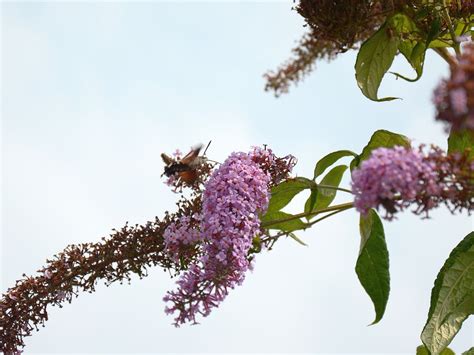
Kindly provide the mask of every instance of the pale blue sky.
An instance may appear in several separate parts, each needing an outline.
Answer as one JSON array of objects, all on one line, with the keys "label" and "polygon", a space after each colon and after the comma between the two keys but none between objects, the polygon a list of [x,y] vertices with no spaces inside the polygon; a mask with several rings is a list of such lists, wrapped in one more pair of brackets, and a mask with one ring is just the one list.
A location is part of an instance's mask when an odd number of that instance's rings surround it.
[{"label": "pale blue sky", "polygon": [[[96,241],[126,221],[141,223],[174,208],[175,197],[162,182],[159,153],[185,149],[198,142],[214,140],[207,155],[221,162],[231,152],[266,143],[282,156],[291,153],[300,159],[294,173],[309,176],[317,159],[338,148],[360,151],[374,130],[382,128],[400,132],[421,142],[445,145],[443,126],[434,122],[430,100],[432,88],[447,71],[447,66],[432,54],[428,55],[424,78],[414,85],[390,78],[382,87],[381,95],[402,96],[403,100],[387,103],[373,103],[364,98],[356,86],[353,69],[355,54],[349,53],[329,64],[320,62],[316,71],[287,95],[278,99],[263,91],[263,73],[287,59],[291,49],[304,30],[300,18],[290,10],[293,2],[106,2],[72,3],[2,2],[2,24],[2,292],[24,273],[34,273],[44,260],[71,243]],[[154,270],[146,280],[134,280],[131,286],[99,287],[95,295],[84,294],[62,309],[52,309],[46,327],[26,340],[28,353],[113,352],[254,352],[413,353],[427,314],[432,281],[452,248],[472,229],[472,220],[465,216],[452,216],[445,210],[434,211],[432,220],[422,220],[408,213],[385,225],[391,260],[392,291],[385,317],[377,326],[367,327],[374,317],[371,302],[359,285],[353,269],[359,248],[357,215],[351,210],[300,235],[310,245],[307,249],[289,240],[282,240],[273,251],[257,257],[255,270],[201,326],[174,328],[163,310],[162,295],[174,285],[161,270]],[[452,347],[461,353],[474,343],[472,320],[467,321]],[[404,64],[396,64],[398,70],[410,70]]]}]

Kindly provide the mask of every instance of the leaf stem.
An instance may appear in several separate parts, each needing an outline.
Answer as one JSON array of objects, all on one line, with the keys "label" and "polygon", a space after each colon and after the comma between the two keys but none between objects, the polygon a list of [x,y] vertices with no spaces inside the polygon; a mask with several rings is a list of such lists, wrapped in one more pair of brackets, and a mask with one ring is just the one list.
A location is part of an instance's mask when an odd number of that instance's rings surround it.
[{"label": "leaf stem", "polygon": [[334,186],[321,184],[317,184],[317,187],[320,188],[331,189],[345,192],[353,194],[353,192],[351,190]]},{"label": "leaf stem", "polygon": [[[348,209],[354,207],[354,202],[349,202],[345,203],[328,207],[326,208],[310,212],[306,212],[297,214],[290,217],[264,222],[261,225],[261,227],[266,228],[273,225],[299,219],[304,217],[308,217],[317,215],[322,213],[335,211]],[[308,227],[312,224],[308,223]]]},{"label": "leaf stem", "polygon": [[[322,221],[327,218],[344,211],[353,207],[354,206],[349,206],[349,204],[347,204],[347,206],[338,210],[332,212],[306,225],[310,227],[317,223]],[[267,241],[271,241],[273,242],[272,246],[280,237],[285,235],[288,237],[291,232],[286,231],[282,231],[273,236],[270,236],[264,240]]]},{"label": "leaf stem", "polygon": [[448,23],[449,29],[450,34],[453,41],[453,47],[455,51],[458,56],[461,54],[460,49],[460,45],[456,38],[456,36],[455,32],[451,18],[449,14],[448,7],[446,0],[443,0],[443,11],[445,18]]},{"label": "leaf stem", "polygon": [[354,206],[348,206],[344,208],[342,208],[340,209],[330,213],[322,217],[321,217],[310,223],[309,222],[309,226],[312,226],[317,223],[323,221],[323,220],[332,216],[339,213],[349,209],[353,207]]},{"label": "leaf stem", "polygon": [[456,58],[448,52],[446,48],[433,48],[433,50],[441,56],[450,66],[452,68],[456,67],[458,64],[458,62]]}]

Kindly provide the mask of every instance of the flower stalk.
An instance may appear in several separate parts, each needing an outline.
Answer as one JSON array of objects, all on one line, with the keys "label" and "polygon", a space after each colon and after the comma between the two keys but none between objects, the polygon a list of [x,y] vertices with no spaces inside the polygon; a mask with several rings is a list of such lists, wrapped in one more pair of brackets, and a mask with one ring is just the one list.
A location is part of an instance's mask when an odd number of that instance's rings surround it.
[{"label": "flower stalk", "polygon": [[[336,205],[310,212],[305,212],[293,215],[290,217],[273,220],[261,223],[261,228],[267,228],[278,224],[295,220],[307,217],[313,217],[319,214],[328,212],[337,211],[342,211],[354,207],[354,202],[349,202],[345,203]],[[308,223],[308,226],[312,225]]]}]

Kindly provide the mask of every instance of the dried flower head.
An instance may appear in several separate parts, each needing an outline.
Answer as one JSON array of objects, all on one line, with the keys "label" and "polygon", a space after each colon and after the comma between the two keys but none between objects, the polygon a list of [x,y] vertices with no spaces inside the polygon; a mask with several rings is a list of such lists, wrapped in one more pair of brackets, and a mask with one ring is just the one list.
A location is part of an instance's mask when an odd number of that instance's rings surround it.
[{"label": "dried flower head", "polygon": [[294,57],[286,62],[275,72],[271,71],[265,74],[266,83],[265,90],[274,92],[276,96],[288,92],[290,84],[299,82],[314,69],[315,62],[322,59],[331,60],[338,55],[356,47],[360,43],[371,36],[380,26],[388,14],[394,10],[393,4],[389,2],[379,1],[353,0],[300,0],[295,9],[304,19],[309,30],[302,38],[292,52]]},{"label": "dried flower head", "polygon": [[442,80],[434,92],[433,99],[437,112],[436,119],[448,123],[448,128],[455,130],[459,130],[466,129],[474,131],[474,43],[467,43],[464,47],[463,53],[460,57],[457,65],[451,67],[451,75],[449,79]]},{"label": "dried flower head", "polygon": [[464,19],[466,23],[469,23],[470,18],[474,12],[474,1],[470,0],[465,0],[459,1],[453,0],[449,2],[448,8],[450,16],[457,19]]},{"label": "dried flower head", "polygon": [[62,307],[62,302],[69,302],[81,292],[94,292],[98,280],[103,280],[107,286],[114,282],[130,282],[132,273],[141,278],[147,276],[147,267],[158,266],[175,274],[196,260],[197,255],[190,246],[181,256],[179,262],[167,252],[164,236],[165,229],[172,223],[177,223],[201,208],[200,198],[189,200],[183,200],[178,203],[178,212],[174,214],[166,214],[163,220],[156,219],[145,224],[131,226],[127,224],[119,230],[115,230],[110,236],[97,243],[87,243],[69,246],[49,260],[46,266],[39,270],[36,276],[25,276],[4,294],[0,301],[0,350],[5,354],[16,354],[24,347],[24,337],[28,336],[48,320],[48,307],[53,306]]},{"label": "dried flower head", "polygon": [[[444,10],[439,1],[405,0],[393,0],[389,1],[373,0],[299,0],[294,9],[304,18],[307,31],[292,51],[293,57],[275,71],[271,71],[263,75],[266,81],[265,90],[275,92],[275,97],[288,92],[290,84],[299,82],[314,69],[316,61],[321,59],[332,60],[338,55],[352,49],[356,49],[363,42],[372,36],[390,16],[396,13],[404,13],[414,21],[418,30],[410,34],[419,41],[425,41],[427,36],[436,25],[440,34],[445,34],[449,32],[449,22],[442,13]],[[452,19],[461,20],[468,24],[474,10],[474,1],[454,1],[448,1],[448,11]]]}]

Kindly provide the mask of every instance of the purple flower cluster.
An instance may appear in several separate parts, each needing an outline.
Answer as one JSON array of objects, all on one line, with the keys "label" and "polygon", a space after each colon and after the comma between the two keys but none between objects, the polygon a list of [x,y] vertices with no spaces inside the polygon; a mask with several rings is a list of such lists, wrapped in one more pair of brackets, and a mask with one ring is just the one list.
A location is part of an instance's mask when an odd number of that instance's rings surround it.
[{"label": "purple flower cluster", "polygon": [[474,130],[474,43],[468,43],[463,48],[463,53],[460,57],[457,65],[451,68],[451,77],[447,80],[442,80],[434,92],[433,99],[437,112],[436,119],[447,122],[452,129],[457,130],[467,129]]},{"label": "purple flower cluster", "polygon": [[409,148],[398,146],[392,148],[379,148],[374,150],[370,158],[362,162],[361,166],[352,173],[352,189],[355,195],[354,205],[358,211],[364,214],[371,208],[377,208],[381,205],[387,210],[386,218],[391,219],[396,212],[404,209],[416,201],[423,200],[427,210],[436,206],[436,201],[430,197],[440,195],[441,187],[438,182],[435,163],[425,159],[421,151],[415,151]]},{"label": "purple flower cluster", "polygon": [[190,266],[177,282],[178,288],[165,294],[164,301],[172,304],[164,310],[169,314],[178,313],[174,320],[176,326],[188,322],[196,323],[196,315],[207,316],[228,295],[229,291],[244,281],[246,272],[252,267],[248,255],[253,239],[260,231],[259,213],[265,212],[269,199],[269,187],[272,177],[269,168],[277,160],[271,151],[257,148],[249,153],[233,153],[211,176],[206,184],[203,196],[201,221],[199,230],[190,231],[186,227],[186,223],[182,223],[181,228],[173,226],[170,231],[165,231],[171,246],[176,241],[193,240],[202,240],[203,254],[198,262]]},{"label": "purple flower cluster", "polygon": [[196,227],[200,221],[200,216],[196,213],[191,216],[183,215],[177,222],[173,222],[168,226],[163,234],[166,249],[174,261],[178,262],[180,257],[187,252],[187,248],[192,252],[192,246],[201,240],[201,235],[199,231]]}]

